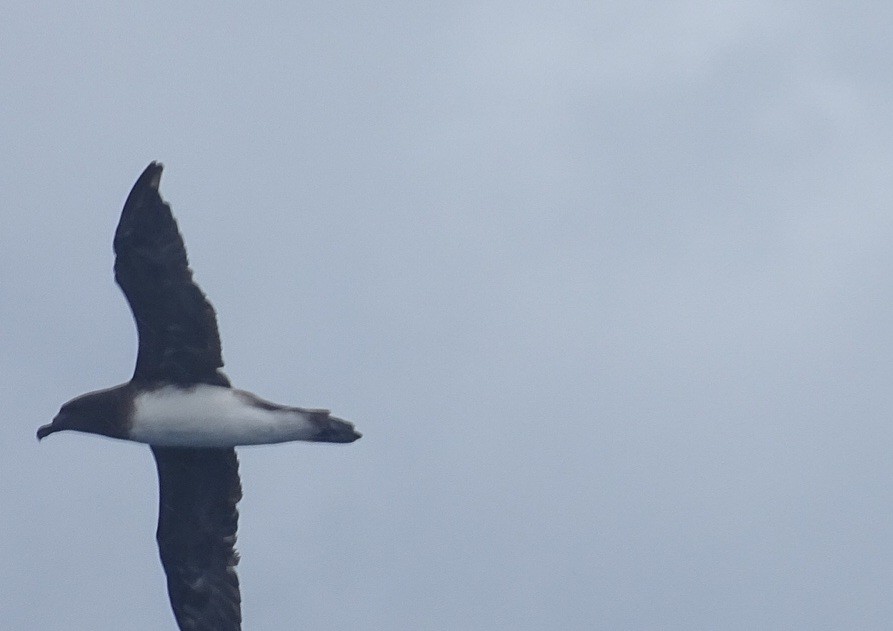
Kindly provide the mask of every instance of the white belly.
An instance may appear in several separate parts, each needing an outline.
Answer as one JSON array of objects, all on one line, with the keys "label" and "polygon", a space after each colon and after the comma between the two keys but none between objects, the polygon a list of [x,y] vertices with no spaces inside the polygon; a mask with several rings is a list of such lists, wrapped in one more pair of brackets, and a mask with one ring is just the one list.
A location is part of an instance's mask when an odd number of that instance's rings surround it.
[{"label": "white belly", "polygon": [[252,404],[253,396],[241,391],[223,387],[201,384],[188,388],[169,386],[138,394],[135,398],[130,435],[132,440],[158,446],[179,447],[230,447],[240,445],[265,444],[299,440],[310,440],[318,430],[308,421],[308,414],[297,408],[268,409]]}]

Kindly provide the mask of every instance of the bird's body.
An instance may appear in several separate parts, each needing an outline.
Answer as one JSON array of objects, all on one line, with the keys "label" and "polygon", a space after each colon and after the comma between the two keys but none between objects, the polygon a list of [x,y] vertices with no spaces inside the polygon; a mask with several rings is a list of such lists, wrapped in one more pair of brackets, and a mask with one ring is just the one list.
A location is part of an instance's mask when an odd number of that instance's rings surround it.
[{"label": "bird's body", "polygon": [[241,627],[240,590],[235,568],[238,558],[234,548],[238,518],[236,505],[242,495],[234,446],[295,441],[352,442],[360,437],[351,424],[330,415],[328,411],[273,404],[243,390],[232,389],[227,377],[219,370],[223,364],[215,312],[192,278],[183,241],[170,210],[158,192],[162,165],[152,162],[140,176],[127,199],[115,235],[115,277],[131,307],[139,335],[139,349],[133,379],[122,385],[81,395],[64,404],[52,423],[38,429],[38,438],[69,429],[149,444],[157,464],[160,490],[157,538],[172,607],[180,629],[195,631],[238,631]]},{"label": "bird's body", "polygon": [[155,390],[142,392],[135,397],[130,438],[135,441],[159,446],[176,447],[224,447],[315,440],[323,425],[333,420],[325,410],[310,410],[273,404],[262,400],[248,392],[225,387],[200,384],[189,388],[172,385],[162,386]]}]

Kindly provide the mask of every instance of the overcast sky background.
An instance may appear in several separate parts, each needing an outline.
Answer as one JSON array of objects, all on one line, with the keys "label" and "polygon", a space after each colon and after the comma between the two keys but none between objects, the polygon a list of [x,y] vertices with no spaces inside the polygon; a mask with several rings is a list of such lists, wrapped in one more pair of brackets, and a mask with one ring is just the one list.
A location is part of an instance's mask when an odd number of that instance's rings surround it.
[{"label": "overcast sky background", "polygon": [[179,221],[198,280],[218,311],[227,371],[235,385],[282,403],[329,407],[365,434],[353,445],[296,444],[240,449],[244,490],[238,543],[245,629],[528,631],[547,629],[889,629],[893,623],[893,107],[893,4],[770,1],[353,3],[330,1],[286,4],[154,3],[147,5],[6,3],[0,11],[0,376],[4,419],[0,426],[0,621],[14,630],[175,629],[154,541],[158,481],[146,446],[65,432],[38,445],[33,432],[74,395],[128,380],[136,354],[135,328],[112,274],[112,235],[126,194],[149,160],[166,164],[161,190]]}]

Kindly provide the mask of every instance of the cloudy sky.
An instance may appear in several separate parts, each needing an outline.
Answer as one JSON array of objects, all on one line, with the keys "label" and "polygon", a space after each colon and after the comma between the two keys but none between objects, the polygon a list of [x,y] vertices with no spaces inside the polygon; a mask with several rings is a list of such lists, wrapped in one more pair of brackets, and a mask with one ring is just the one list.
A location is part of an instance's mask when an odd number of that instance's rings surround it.
[{"label": "cloudy sky", "polygon": [[227,371],[234,383],[273,401],[329,408],[355,422],[365,437],[353,445],[294,444],[240,449],[243,486],[239,546],[245,629],[493,631],[559,629],[889,629],[893,623],[893,220],[892,9],[888,4],[768,1],[355,3],[326,1],[285,4],[153,3],[145,6],[8,3],[0,10],[0,375],[4,417],[0,427],[0,620],[16,630],[175,629],[154,540],[157,494],[154,464],[146,446],[66,432],[37,445],[34,433],[69,397],[130,378],[137,340],[128,308],[113,281],[111,240],[122,203],[139,172],[155,158],[167,165],[161,188],[181,224],[197,279],[218,310]]}]

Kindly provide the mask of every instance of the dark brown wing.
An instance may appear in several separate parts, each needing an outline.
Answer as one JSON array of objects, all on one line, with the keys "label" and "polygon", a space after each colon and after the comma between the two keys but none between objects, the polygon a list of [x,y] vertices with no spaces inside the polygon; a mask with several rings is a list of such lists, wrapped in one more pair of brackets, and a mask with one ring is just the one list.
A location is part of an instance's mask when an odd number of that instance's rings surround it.
[{"label": "dark brown wing", "polygon": [[179,628],[184,631],[237,631],[241,629],[241,603],[238,578],[235,569],[239,557],[234,549],[238,518],[236,506],[242,495],[235,449],[160,448],[152,447],[158,470],[160,486],[160,502],[157,538],[162,563],[166,573],[169,597]]},{"label": "dark brown wing", "polygon": [[139,381],[163,381],[186,384],[201,383],[228,385],[226,377],[217,371],[223,364],[215,312],[200,288],[193,281],[183,240],[169,206],[161,197],[158,189],[163,166],[154,161],[145,170],[136,182],[125,203],[114,238],[115,264],[115,278],[127,298],[136,323],[139,339],[139,349],[133,379]]}]

